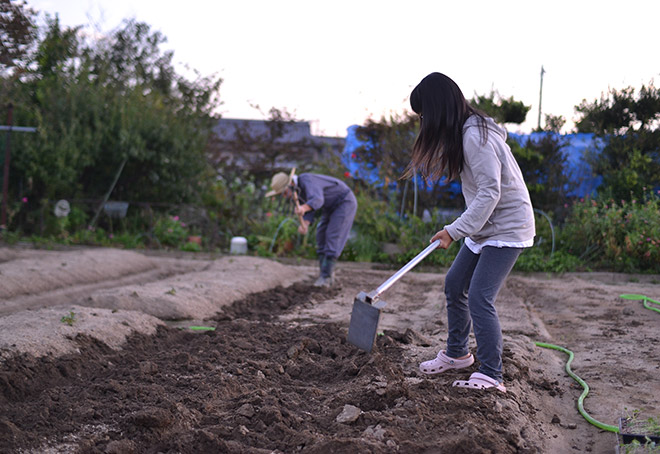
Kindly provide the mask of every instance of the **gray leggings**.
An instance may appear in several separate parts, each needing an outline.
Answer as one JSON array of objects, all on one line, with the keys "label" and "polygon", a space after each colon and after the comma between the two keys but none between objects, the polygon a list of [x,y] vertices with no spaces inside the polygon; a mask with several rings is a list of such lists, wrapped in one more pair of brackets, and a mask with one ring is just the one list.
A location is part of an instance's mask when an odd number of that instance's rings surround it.
[{"label": "gray leggings", "polygon": [[463,245],[447,274],[445,284],[445,292],[447,304],[448,328],[447,350],[446,354],[450,357],[457,358],[469,354],[468,341],[471,325],[473,326],[477,347],[476,356],[480,363],[479,372],[502,382],[502,334],[498,315],[494,304],[498,293],[504,281],[510,272],[523,249],[506,247],[500,248],[487,246],[483,248],[480,254],[474,254],[467,246]]}]

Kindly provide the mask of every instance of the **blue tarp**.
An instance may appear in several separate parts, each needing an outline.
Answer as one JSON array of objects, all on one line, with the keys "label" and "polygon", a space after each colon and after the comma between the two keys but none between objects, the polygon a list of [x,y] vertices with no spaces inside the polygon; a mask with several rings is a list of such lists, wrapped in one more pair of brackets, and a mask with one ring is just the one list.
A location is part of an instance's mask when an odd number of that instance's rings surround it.
[{"label": "blue tarp", "polygon": [[[378,176],[378,170],[375,164],[364,164],[356,161],[354,153],[357,149],[365,146],[370,147],[371,145],[357,137],[357,133],[358,125],[352,125],[347,130],[347,134],[342,159],[352,177],[360,179],[368,183],[379,187],[383,185]],[[455,181],[447,184],[447,191],[456,196],[461,193],[460,183]],[[417,177],[417,187],[421,190],[431,189],[431,185],[424,182],[423,178]],[[397,187],[398,181],[390,182],[390,187],[393,189]],[[446,178],[441,178],[441,184],[446,184]]]},{"label": "blue tarp", "polygon": [[534,142],[539,141],[547,136],[551,136],[561,141],[564,145],[561,149],[566,157],[566,171],[570,177],[571,181],[577,184],[576,188],[566,195],[572,196],[583,197],[589,195],[595,195],[596,189],[602,181],[602,177],[594,174],[585,157],[587,153],[593,153],[597,154],[601,151],[605,144],[603,139],[598,138],[592,133],[587,133],[561,134],[546,132],[536,132],[538,133],[524,134],[509,133],[508,135],[522,146],[525,146],[529,140]]},{"label": "blue tarp", "polygon": [[[541,132],[539,133],[523,134],[509,133],[509,137],[518,142],[521,146],[525,146],[529,140],[537,141],[548,135],[558,136],[565,145],[562,149],[567,159],[567,166],[566,171],[577,185],[575,189],[567,195],[582,197],[595,194],[596,189],[602,180],[600,176],[594,175],[590,166],[585,158],[585,153],[598,153],[604,147],[604,142],[590,133],[580,133],[560,135],[555,133]],[[384,184],[379,180],[377,168],[375,164],[365,166],[355,160],[354,155],[355,150],[363,146],[370,146],[356,136],[358,125],[353,125],[348,128],[342,159],[348,170],[354,178],[362,179],[368,183],[378,186]],[[460,193],[460,184],[455,181],[447,185],[447,190],[456,195]],[[418,183],[420,189],[424,190],[425,184],[420,177]],[[391,184],[396,187],[396,181]]]}]

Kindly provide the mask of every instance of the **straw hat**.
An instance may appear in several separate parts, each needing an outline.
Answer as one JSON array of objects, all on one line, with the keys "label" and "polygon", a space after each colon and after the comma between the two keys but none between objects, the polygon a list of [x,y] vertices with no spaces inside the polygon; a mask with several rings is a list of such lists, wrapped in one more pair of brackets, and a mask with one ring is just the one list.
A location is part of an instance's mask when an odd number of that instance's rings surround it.
[{"label": "straw hat", "polygon": [[293,168],[288,176],[283,172],[276,173],[272,178],[271,183],[271,190],[265,194],[265,197],[271,197],[275,195],[281,194],[291,183],[296,170],[297,169]]}]

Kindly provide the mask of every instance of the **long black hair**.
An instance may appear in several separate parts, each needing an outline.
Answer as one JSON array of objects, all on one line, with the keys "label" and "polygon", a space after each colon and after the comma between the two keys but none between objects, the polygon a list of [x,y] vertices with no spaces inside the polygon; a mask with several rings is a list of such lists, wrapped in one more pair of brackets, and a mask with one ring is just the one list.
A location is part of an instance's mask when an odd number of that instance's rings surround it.
[{"label": "long black hair", "polygon": [[434,72],[425,77],[413,90],[410,96],[411,109],[421,117],[420,131],[413,145],[411,160],[402,177],[407,178],[418,170],[425,179],[439,179],[446,172],[450,180],[457,179],[463,169],[464,162],[463,149],[463,126],[468,117],[475,115],[480,118],[478,123],[483,143],[487,141],[487,134],[485,114],[469,105],[459,87],[451,78],[438,72]]}]

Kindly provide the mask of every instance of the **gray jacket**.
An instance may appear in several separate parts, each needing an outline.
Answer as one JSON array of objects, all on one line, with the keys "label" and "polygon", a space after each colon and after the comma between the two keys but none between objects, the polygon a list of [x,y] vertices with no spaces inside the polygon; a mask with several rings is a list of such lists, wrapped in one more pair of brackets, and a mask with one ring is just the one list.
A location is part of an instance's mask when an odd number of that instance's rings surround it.
[{"label": "gray jacket", "polygon": [[460,178],[467,208],[458,219],[444,227],[455,242],[463,237],[469,237],[478,244],[488,240],[498,240],[508,242],[522,242],[535,238],[535,223],[533,210],[529,194],[520,169],[506,141],[506,131],[489,118],[487,119],[488,141],[483,145],[477,116],[472,115],[463,126],[464,165]]}]

